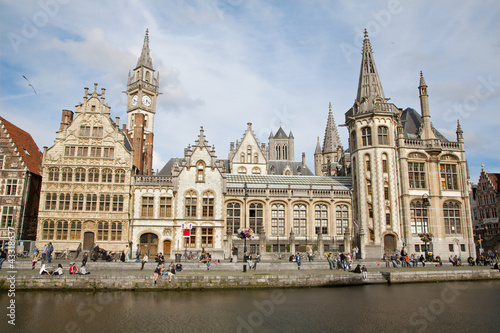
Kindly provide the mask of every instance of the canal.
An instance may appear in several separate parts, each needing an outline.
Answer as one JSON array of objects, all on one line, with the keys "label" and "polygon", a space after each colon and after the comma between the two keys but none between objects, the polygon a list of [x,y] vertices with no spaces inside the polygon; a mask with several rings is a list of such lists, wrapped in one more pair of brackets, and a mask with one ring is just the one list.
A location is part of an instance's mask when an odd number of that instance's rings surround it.
[{"label": "canal", "polygon": [[[17,292],[15,296],[16,327],[9,325],[5,314],[0,325],[0,332],[109,332],[281,332],[500,332],[500,281],[480,282],[433,283],[400,285],[370,285],[355,287],[290,289],[159,292]],[[1,293],[0,300],[4,314],[10,299],[6,293]]]}]

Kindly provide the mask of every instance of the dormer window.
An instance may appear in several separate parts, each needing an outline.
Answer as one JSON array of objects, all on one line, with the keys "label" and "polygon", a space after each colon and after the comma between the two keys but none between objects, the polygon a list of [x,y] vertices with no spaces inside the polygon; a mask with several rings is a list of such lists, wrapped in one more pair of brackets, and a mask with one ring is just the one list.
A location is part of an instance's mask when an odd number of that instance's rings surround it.
[{"label": "dormer window", "polygon": [[197,164],[197,169],[196,182],[204,182],[205,180],[205,165],[203,161],[199,161]]}]

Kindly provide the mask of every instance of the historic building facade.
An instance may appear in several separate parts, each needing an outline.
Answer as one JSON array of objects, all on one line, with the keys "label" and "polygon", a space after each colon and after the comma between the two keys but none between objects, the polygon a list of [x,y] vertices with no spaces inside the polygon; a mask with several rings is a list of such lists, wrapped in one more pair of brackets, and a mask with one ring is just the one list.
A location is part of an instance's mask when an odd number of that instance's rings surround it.
[{"label": "historic building facade", "polygon": [[[469,188],[462,130],[458,124],[456,142],[449,141],[431,125],[426,82],[421,74],[419,88],[421,113],[409,108],[404,110],[387,101],[376,67],[369,39],[365,33],[357,96],[353,106],[345,115],[345,125],[349,132],[349,149],[342,148],[330,103],[323,145],[318,142],[314,155],[314,176],[305,163],[305,152],[300,161],[294,161],[294,137],[281,128],[270,135],[268,145],[259,142],[249,122],[241,140],[230,143],[228,159],[218,159],[214,147],[209,145],[202,127],[195,143],[185,148],[183,157],[171,158],[158,174],[152,174],[154,119],[159,88],[159,78],[153,67],[149,49],[149,37],[147,32],[136,68],[129,75],[127,87],[127,122],[122,129],[109,117],[109,108],[104,102],[104,92],[85,93],[84,102],[77,106],[74,119],[72,111],[63,111],[63,118],[54,146],[44,151],[42,196],[37,239],[41,242],[52,241],[58,247],[88,246],[95,243],[109,250],[136,249],[151,256],[161,252],[168,257],[176,252],[208,250],[216,258],[228,257],[233,245],[243,254],[244,242],[238,236],[239,228],[250,227],[256,234],[246,242],[248,251],[261,253],[302,251],[309,245],[320,253],[331,250],[349,251],[357,245],[363,258],[377,258],[405,247],[409,253],[421,254],[427,250],[445,257],[451,254],[466,256],[475,254],[470,215]],[[429,249],[425,249],[420,233],[433,233]]]},{"label": "historic building facade", "polygon": [[[14,235],[16,240],[35,240],[40,189],[42,179],[41,174],[42,154],[31,135],[0,116],[0,249],[6,248],[10,236]],[[26,251],[31,250],[27,247]]]}]

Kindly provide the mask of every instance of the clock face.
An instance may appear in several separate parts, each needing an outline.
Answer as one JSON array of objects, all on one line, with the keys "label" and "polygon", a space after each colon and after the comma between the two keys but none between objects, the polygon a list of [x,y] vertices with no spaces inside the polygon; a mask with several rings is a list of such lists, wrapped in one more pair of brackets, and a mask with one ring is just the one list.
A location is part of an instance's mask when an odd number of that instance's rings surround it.
[{"label": "clock face", "polygon": [[131,102],[133,106],[137,105],[138,100],[138,96],[136,95],[135,94],[132,98]]},{"label": "clock face", "polygon": [[151,98],[148,96],[146,95],[142,97],[142,103],[146,106],[150,106],[151,104]]}]

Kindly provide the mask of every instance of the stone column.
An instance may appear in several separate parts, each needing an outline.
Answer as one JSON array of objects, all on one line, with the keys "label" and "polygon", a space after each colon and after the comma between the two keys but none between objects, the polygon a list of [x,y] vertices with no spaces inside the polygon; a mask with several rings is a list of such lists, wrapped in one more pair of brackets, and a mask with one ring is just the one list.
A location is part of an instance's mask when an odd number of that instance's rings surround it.
[{"label": "stone column", "polygon": [[266,238],[266,234],[264,230],[262,230],[259,234],[259,248],[258,252],[260,253],[261,257],[263,253],[266,253],[266,242],[267,242]]},{"label": "stone column", "polygon": [[293,254],[295,254],[296,250],[295,252],[295,236],[293,232],[293,229],[290,233],[289,241],[290,243],[290,252]]},{"label": "stone column", "polygon": [[323,234],[318,234],[318,247],[319,257],[318,259],[323,257],[324,251],[323,238]]},{"label": "stone column", "polygon": [[351,253],[351,237],[349,232],[347,228],[346,227],[344,234],[344,252],[349,253]]}]

